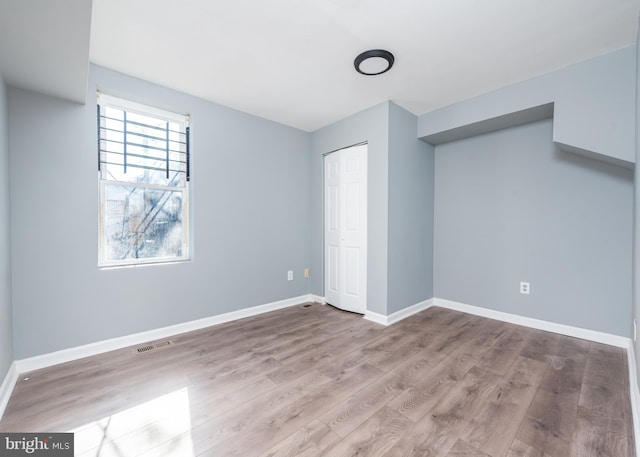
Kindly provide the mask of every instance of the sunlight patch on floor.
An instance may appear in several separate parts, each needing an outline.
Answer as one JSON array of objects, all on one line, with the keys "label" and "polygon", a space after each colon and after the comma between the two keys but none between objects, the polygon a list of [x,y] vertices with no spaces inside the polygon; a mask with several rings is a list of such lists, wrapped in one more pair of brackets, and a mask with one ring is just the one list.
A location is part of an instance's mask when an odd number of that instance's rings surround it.
[{"label": "sunlight patch on floor", "polygon": [[75,455],[83,457],[128,457],[142,454],[154,456],[156,446],[160,454],[193,457],[194,453],[190,432],[191,424],[188,389],[185,387],[147,402],[93,422],[71,430],[75,435]]}]

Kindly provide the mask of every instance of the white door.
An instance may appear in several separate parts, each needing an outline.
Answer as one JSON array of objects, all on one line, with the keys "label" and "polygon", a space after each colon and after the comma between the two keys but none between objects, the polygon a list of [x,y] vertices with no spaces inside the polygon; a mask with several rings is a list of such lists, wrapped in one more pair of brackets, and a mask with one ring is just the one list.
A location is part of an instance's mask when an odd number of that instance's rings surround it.
[{"label": "white door", "polygon": [[334,306],[345,310],[364,314],[366,310],[367,244],[367,145],[363,144],[344,149],[328,154],[324,157],[325,227],[324,231],[325,241],[325,301]]}]

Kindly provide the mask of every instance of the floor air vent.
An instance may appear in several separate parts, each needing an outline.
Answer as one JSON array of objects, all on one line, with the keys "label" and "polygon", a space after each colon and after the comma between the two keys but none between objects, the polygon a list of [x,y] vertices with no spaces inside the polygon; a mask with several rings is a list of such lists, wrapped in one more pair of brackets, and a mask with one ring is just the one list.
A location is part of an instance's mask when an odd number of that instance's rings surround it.
[{"label": "floor air vent", "polygon": [[163,341],[138,347],[134,349],[134,353],[139,354],[151,352],[160,349],[168,347],[174,344],[171,340]]}]

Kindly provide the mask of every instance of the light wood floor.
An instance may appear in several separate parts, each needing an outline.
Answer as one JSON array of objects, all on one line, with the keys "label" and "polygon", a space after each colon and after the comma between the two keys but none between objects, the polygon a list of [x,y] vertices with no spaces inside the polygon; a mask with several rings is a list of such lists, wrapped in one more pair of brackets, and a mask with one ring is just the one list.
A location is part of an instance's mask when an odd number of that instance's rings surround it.
[{"label": "light wood floor", "polygon": [[75,431],[76,455],[89,456],[366,456],[584,457],[589,456],[630,457],[634,455],[626,356],[622,349],[509,324],[435,307],[386,328],[318,303],[308,307],[299,306],[174,337],[174,346],[138,355],[129,348],[21,375],[0,425],[0,431],[42,432]]}]

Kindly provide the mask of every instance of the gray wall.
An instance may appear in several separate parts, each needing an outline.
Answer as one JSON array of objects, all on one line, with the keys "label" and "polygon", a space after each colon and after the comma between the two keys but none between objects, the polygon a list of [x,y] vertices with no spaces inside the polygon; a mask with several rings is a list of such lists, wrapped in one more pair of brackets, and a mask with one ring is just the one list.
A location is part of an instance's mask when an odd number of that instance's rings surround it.
[{"label": "gray wall", "polygon": [[634,161],[634,131],[635,101],[632,95],[635,90],[635,45],[595,58],[469,99],[420,116],[418,122],[418,137],[423,137],[551,102],[555,103],[553,140],[576,151],[596,153],[604,157],[631,165]]},{"label": "gray wall", "polygon": [[389,103],[385,102],[348,118],[313,132],[311,136],[312,149],[310,183],[311,231],[311,289],[313,294],[324,296],[323,265],[323,154],[363,142],[368,142],[368,265],[367,304],[368,310],[387,315],[387,285],[388,193],[388,159]]},{"label": "gray wall", "polygon": [[6,86],[0,75],[0,384],[4,378],[13,360],[13,340],[11,286],[11,262],[10,239],[10,198],[9,175],[9,161]]},{"label": "gray wall", "polygon": [[388,203],[388,300],[387,310],[389,314],[433,297],[433,268],[434,160],[434,147],[416,138],[417,117],[395,104],[390,102],[389,106]]},{"label": "gray wall", "polygon": [[[629,337],[629,319],[631,315],[632,171],[559,150],[552,142],[552,120],[546,120],[442,145],[436,147],[435,174],[435,270],[434,274],[435,296],[491,309]],[[519,281],[531,282],[531,295],[519,295]]]},{"label": "gray wall", "polygon": [[[11,154],[12,255],[15,359],[18,359],[245,308],[309,293],[309,281],[303,277],[303,269],[308,266],[310,221],[310,134],[230,109],[92,65],[86,107],[31,92],[9,88],[9,146]],[[101,270],[97,268],[97,194],[95,89],[191,115],[193,161],[192,165],[191,216],[193,261],[178,264]],[[295,281],[287,281],[287,270],[295,270]]]}]

